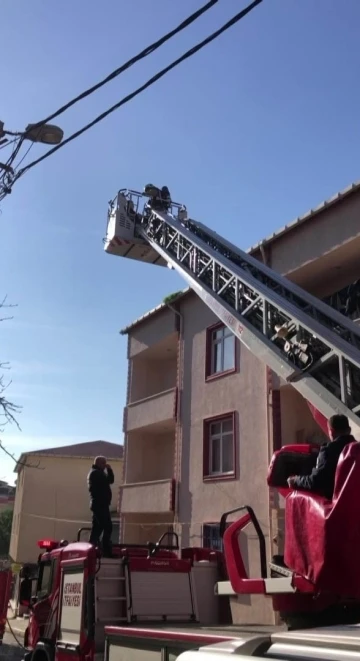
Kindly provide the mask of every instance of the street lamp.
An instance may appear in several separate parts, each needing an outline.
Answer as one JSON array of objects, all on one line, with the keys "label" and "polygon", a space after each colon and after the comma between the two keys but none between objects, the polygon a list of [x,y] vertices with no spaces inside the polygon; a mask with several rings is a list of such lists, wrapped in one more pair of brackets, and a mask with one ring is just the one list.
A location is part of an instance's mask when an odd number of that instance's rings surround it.
[{"label": "street lamp", "polygon": [[6,136],[22,137],[32,142],[36,142],[51,145],[56,145],[61,143],[63,138],[64,133],[62,129],[55,125],[38,123],[34,124],[29,124],[26,128],[24,132],[15,132],[4,130],[4,123],[0,121],[0,144],[3,144],[7,142]]},{"label": "street lamp", "polygon": [[55,145],[60,144],[63,138],[64,133],[62,129],[56,125],[46,124],[42,125],[36,124],[29,124],[26,128],[23,137],[33,142],[39,142],[45,144],[51,145]]},{"label": "street lamp", "polygon": [[2,182],[0,186],[0,201],[7,194],[11,193],[11,187],[14,181],[15,172],[12,166],[15,159],[22,144],[22,140],[28,140],[34,143],[41,143],[49,145],[57,145],[61,143],[63,138],[64,132],[60,127],[53,125],[40,122],[36,124],[29,124],[26,128],[24,132],[15,132],[4,130],[4,122],[0,121],[0,145],[6,145],[9,141],[8,135],[14,137],[17,144],[12,154],[5,164],[0,161],[0,170]]}]

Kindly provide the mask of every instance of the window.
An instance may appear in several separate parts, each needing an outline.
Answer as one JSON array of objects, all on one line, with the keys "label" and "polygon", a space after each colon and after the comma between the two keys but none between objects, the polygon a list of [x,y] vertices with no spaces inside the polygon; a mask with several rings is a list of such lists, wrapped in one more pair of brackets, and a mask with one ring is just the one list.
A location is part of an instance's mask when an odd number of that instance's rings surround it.
[{"label": "window", "polygon": [[203,547],[219,551],[223,550],[222,540],[220,536],[220,524],[203,524]]},{"label": "window", "polygon": [[235,478],[235,417],[233,413],[217,418],[204,421],[204,441],[203,456],[204,462],[203,469],[204,479],[215,479],[219,477],[228,478]]},{"label": "window", "polygon": [[112,530],[112,534],[111,538],[112,544],[119,544],[120,536],[120,521],[117,519],[113,519],[112,522],[113,529]]},{"label": "window", "polygon": [[232,331],[222,324],[209,328],[207,332],[206,363],[206,377],[207,379],[224,374],[234,372],[236,368],[236,339]]},{"label": "window", "polygon": [[52,583],[53,569],[52,565],[49,561],[49,563],[43,563],[40,567],[36,595],[39,600],[46,598],[51,592]]}]

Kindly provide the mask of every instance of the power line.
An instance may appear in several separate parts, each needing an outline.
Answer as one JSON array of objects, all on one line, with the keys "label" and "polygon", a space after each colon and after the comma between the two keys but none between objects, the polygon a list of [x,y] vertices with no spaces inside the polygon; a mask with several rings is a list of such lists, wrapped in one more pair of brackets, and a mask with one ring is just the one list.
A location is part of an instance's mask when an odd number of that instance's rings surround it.
[{"label": "power line", "polygon": [[5,164],[0,163],[0,200],[2,200],[7,194],[11,193],[13,182],[14,184],[14,174],[12,166],[19,152],[24,141],[24,137],[19,137],[8,143],[14,145],[10,156]]},{"label": "power line", "polygon": [[130,101],[155,83],[170,71],[202,49],[243,18],[264,0],[255,0],[250,4],[237,14],[220,28],[195,46],[187,51],[181,56],[166,67],[156,74],[145,83],[120,101],[98,116],[91,122],[71,135],[61,143],[51,149],[43,155],[18,171],[13,180],[13,184],[24,174],[29,170],[81,135],[100,122],[116,110]]},{"label": "power line", "polygon": [[[151,54],[169,40],[194,22],[215,5],[220,0],[210,0],[195,12],[189,16],[175,28],[156,41],[151,44],[110,74],[104,79],[79,95],[53,113],[43,120],[34,125],[33,129],[40,128],[53,119],[64,112],[75,104],[93,93],[139,61]],[[14,173],[12,169],[13,164],[26,136],[26,131],[14,139],[11,143],[17,143],[11,155],[5,164],[0,164],[0,170],[2,170],[0,177],[0,200],[2,200],[7,194],[11,192],[11,188],[17,177],[14,177]],[[17,171],[29,152],[32,146],[30,146],[16,167]]]},{"label": "power line", "polygon": [[0,150],[1,150],[7,147],[12,144],[18,140],[18,137],[14,138],[10,141],[6,141],[4,144],[0,145]]},{"label": "power line", "polygon": [[145,58],[151,54],[165,43],[194,22],[217,3],[220,0],[211,0],[184,20],[175,28],[156,41],[145,48],[142,51],[115,70],[100,82],[89,88],[40,122],[34,125],[34,128],[42,126],[61,114],[77,103],[93,93],[128,69],[136,63]]},{"label": "power line", "polygon": [[24,154],[20,160],[17,164],[16,167],[19,168],[19,167],[26,157],[34,145],[34,144],[35,143],[31,142]]}]

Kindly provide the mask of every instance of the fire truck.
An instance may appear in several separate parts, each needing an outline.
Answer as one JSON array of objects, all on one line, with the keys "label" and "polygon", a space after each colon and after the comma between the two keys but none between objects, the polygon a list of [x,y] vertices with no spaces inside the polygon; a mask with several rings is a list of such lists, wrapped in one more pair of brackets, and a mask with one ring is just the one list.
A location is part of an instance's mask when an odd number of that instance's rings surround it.
[{"label": "fire truck", "polygon": [[11,565],[9,561],[0,559],[0,645],[2,644],[3,638],[5,631],[6,620],[8,607],[10,596],[12,577]]},{"label": "fire truck", "polygon": [[[220,524],[224,553],[201,548],[180,548],[175,532],[144,546],[122,544],[114,548],[111,560],[101,557],[100,551],[81,539],[81,530],[76,542],[41,540],[37,589],[25,641],[31,661],[141,661],[149,658],[161,661],[200,661],[223,660],[225,654],[234,653],[246,658],[360,659],[360,637],[356,622],[360,622],[360,443],[347,445],[338,462],[333,500],[313,494],[289,490],[286,479],[293,474],[308,474],[315,464],[318,448],[308,445],[287,445],[274,454],[268,471],[268,485],[285,496],[285,554],[268,561],[264,535],[254,509],[246,504],[223,514]],[[105,249],[108,253],[175,269],[235,336],[286,382],[291,383],[306,400],[315,419],[325,432],[328,418],[337,411],[348,416],[355,438],[360,432],[360,329],[356,324],[244,252],[202,224],[188,218],[186,208],[150,184],[143,193],[123,188],[109,206]],[[235,627],[229,617],[229,598],[253,593],[270,599],[291,632],[272,627]],[[252,524],[258,539],[260,576],[248,576],[239,541],[240,531]],[[323,625],[334,625],[329,629],[317,630]]]},{"label": "fire truck", "polygon": [[[353,534],[352,517],[358,516],[360,465],[360,443],[354,442],[344,450],[338,464],[333,501],[295,491],[287,496],[285,558],[267,563],[264,535],[255,513],[249,505],[239,508],[241,516],[225,528],[226,519],[234,511],[224,513],[221,520],[224,553],[202,548],[180,548],[176,533],[167,534],[157,541],[143,546],[126,544],[114,546],[112,559],[102,557],[100,550],[80,539],[85,529],[79,531],[77,542],[41,540],[37,589],[32,601],[32,611],[24,642],[29,651],[25,655],[25,661],[122,661],[152,657],[159,661],[173,661],[184,652],[201,654],[196,658],[184,657],[184,661],[202,661],[201,653],[220,655],[235,653],[247,657],[285,659],[291,658],[360,659],[360,631],[356,622],[360,621],[360,579],[357,561],[360,541],[357,531]],[[274,609],[280,612],[289,629],[313,628],[313,631],[284,633],[283,627],[251,626],[233,626],[229,614],[229,596],[259,593],[272,599]],[[283,447],[273,455],[268,474],[268,484],[287,495],[288,489],[284,486],[289,470],[307,471],[317,454],[313,446],[296,445]],[[252,523],[259,539],[261,576],[251,577],[247,575],[239,544],[239,533]],[[357,655],[341,656],[346,649],[356,651]],[[324,632],[315,627],[337,624]],[[320,656],[313,653],[313,646],[322,648]],[[304,646],[310,649],[304,657]],[[328,655],[329,639],[332,652]]]}]

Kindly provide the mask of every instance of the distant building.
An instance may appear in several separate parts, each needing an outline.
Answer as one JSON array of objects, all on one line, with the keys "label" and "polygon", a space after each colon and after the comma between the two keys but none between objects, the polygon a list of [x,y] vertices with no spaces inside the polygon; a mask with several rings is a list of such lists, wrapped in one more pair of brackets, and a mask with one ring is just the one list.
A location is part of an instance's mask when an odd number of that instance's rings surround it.
[{"label": "distant building", "polygon": [[15,495],[15,487],[8,484],[7,482],[0,480],[0,513],[5,510],[9,509],[13,509],[14,505]]},{"label": "distant building", "polygon": [[[87,488],[86,479],[94,457],[98,455],[105,455],[114,469],[115,482],[112,488],[113,495],[112,514],[114,521],[113,540],[118,541],[119,535],[118,516],[117,512],[119,488],[122,482],[123,472],[123,446],[100,440],[54,448],[49,448],[24,454],[19,458],[15,471],[18,475],[14,508],[14,514],[10,546],[10,555],[14,562],[25,563],[36,561],[39,552],[37,541],[45,538],[75,540],[79,529],[90,526],[89,496]],[[88,538],[89,533],[84,530],[84,539]]]}]

